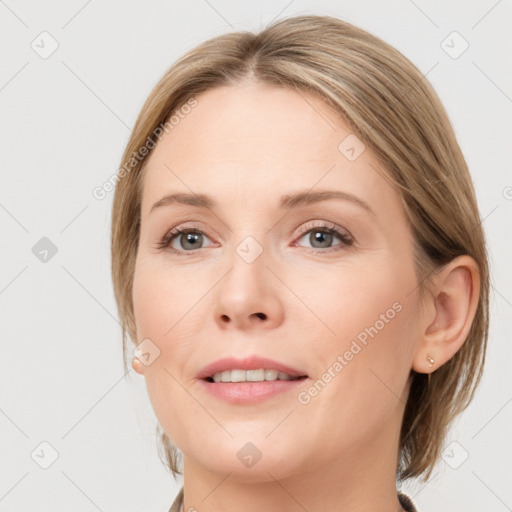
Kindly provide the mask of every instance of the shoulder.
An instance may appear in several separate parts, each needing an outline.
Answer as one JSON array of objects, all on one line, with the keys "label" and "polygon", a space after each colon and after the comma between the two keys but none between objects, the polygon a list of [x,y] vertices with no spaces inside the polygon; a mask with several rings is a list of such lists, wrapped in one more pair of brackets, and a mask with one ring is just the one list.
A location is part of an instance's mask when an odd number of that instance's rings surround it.
[{"label": "shoulder", "polygon": [[[398,492],[398,498],[401,505],[407,512],[418,512],[413,502],[410,497],[403,493]],[[181,512],[183,501],[183,496],[184,490],[183,485],[179,492],[169,510],[169,512]]]}]

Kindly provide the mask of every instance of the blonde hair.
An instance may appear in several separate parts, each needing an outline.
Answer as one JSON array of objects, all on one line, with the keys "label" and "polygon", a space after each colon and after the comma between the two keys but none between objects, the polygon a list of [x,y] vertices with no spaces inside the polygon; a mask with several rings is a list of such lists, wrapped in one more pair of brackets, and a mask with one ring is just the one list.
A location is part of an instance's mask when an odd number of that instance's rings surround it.
[{"label": "blonde hair", "polygon": [[[463,156],[446,112],[434,90],[418,69],[398,51],[380,39],[353,25],[332,17],[307,15],[277,21],[258,33],[244,32],[229,33],[206,41],[187,53],[172,66],[154,88],[141,110],[124,153],[113,199],[111,248],[113,286],[122,328],[124,363],[127,370],[127,333],[137,345],[132,296],[133,277],[139,237],[143,172],[147,155],[133,160],[150,141],[155,145],[157,136],[176,110],[203,92],[219,86],[235,84],[248,79],[313,94],[338,113],[379,160],[387,177],[398,187],[415,241],[415,259],[420,292],[423,298],[428,290],[430,276],[455,257],[466,254],[474,258],[480,270],[481,287],[477,311],[466,341],[455,355],[431,375],[431,383],[427,386],[427,375],[411,371],[411,383],[400,435],[397,474],[399,480],[421,476],[426,481],[440,455],[449,425],[469,404],[482,375],[488,334],[489,274],[485,241],[472,182]],[[157,426],[167,465],[174,477],[183,472],[179,467],[180,452]]]}]

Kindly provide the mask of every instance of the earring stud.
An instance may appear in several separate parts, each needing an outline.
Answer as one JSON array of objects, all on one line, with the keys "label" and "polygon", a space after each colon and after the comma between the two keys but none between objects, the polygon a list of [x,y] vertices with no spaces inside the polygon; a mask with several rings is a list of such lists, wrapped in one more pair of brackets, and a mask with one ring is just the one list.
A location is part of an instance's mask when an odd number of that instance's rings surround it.
[{"label": "earring stud", "polygon": [[427,354],[427,358],[426,358],[430,365],[430,367],[432,367],[434,363],[434,359],[431,355]]}]

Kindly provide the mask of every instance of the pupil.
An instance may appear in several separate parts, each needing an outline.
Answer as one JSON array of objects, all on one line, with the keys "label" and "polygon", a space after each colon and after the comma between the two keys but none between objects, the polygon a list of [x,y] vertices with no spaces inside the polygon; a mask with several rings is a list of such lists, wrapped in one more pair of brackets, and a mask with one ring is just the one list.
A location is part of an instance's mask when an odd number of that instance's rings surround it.
[{"label": "pupil", "polygon": [[[319,242],[325,244],[330,242],[332,238],[331,234],[318,231],[319,232],[312,232],[313,240],[315,242]],[[320,248],[324,248],[326,247],[322,247]]]},{"label": "pupil", "polygon": [[[198,234],[188,233],[184,235],[186,236],[185,237],[186,241],[183,245],[184,248],[187,248],[187,244],[188,244],[191,242],[197,242],[198,238],[203,235]],[[194,249],[195,247],[192,246],[192,247],[189,246],[188,248]]]}]

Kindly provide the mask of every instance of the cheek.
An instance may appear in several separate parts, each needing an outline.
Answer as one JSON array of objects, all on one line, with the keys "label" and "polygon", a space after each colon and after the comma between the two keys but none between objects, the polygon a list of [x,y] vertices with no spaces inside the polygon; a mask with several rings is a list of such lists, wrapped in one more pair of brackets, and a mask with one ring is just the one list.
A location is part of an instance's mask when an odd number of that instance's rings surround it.
[{"label": "cheek", "polygon": [[[166,424],[167,418],[173,418],[184,412],[199,415],[200,411],[188,411],[190,407],[194,408],[194,403],[185,389],[191,384],[191,373],[184,362],[191,360],[189,356],[196,338],[196,330],[202,323],[201,308],[194,307],[198,301],[199,292],[204,293],[204,287],[188,285],[179,276],[166,269],[159,267],[158,262],[142,258],[136,264],[133,286],[133,303],[138,342],[148,339],[158,347],[159,354],[150,365],[144,368],[144,377],[149,397],[156,415],[169,436],[173,434],[174,424]],[[183,293],[188,289],[191,293]]]},{"label": "cheek", "polygon": [[[412,268],[408,269],[406,265],[400,268],[390,262],[388,266],[377,266],[358,278],[353,284],[353,292],[350,298],[350,318],[354,319],[351,332],[347,333],[351,341],[356,340],[362,347],[359,360],[363,365],[368,378],[384,390],[386,382],[398,395],[401,390],[397,390],[404,377],[409,372],[410,356],[413,344],[413,331],[411,321],[418,316],[414,293],[410,293],[416,284]],[[380,376],[384,382],[377,384]]]},{"label": "cheek", "polygon": [[[401,401],[409,374],[417,334],[414,320],[418,314],[415,293],[409,293],[415,288],[414,270],[404,265],[400,268],[391,262],[382,263],[359,271],[340,273],[329,281],[328,288],[316,294],[316,304],[322,320],[335,334],[327,333],[311,352],[317,371],[315,377],[327,381],[330,377],[324,373],[330,371],[336,375],[321,393],[316,403],[326,409],[336,409],[340,415],[349,414],[347,421],[353,422],[357,417],[369,432],[389,415],[396,413],[396,407],[403,407]],[[343,429],[344,422],[337,424]],[[341,429],[339,435],[345,435]]]},{"label": "cheek", "polygon": [[176,280],[172,278],[171,273],[162,270],[150,258],[139,260],[136,265],[132,292],[135,320],[137,328],[137,336],[139,341],[146,338],[160,338],[174,325],[176,316],[186,300],[183,293],[179,291],[182,287],[176,285]]},{"label": "cheek", "polygon": [[330,271],[328,276],[316,278],[324,285],[314,287],[308,284],[303,292],[312,308],[331,330],[331,336],[326,330],[325,339],[336,338],[338,342],[348,341],[376,323],[379,331],[391,331],[389,325],[397,323],[396,319],[402,315],[398,310],[405,308],[405,302],[409,302],[414,294],[407,295],[413,288],[415,283],[413,273],[406,268],[399,269],[394,263],[375,259],[375,264],[367,264],[359,268],[355,266],[337,271]]}]

